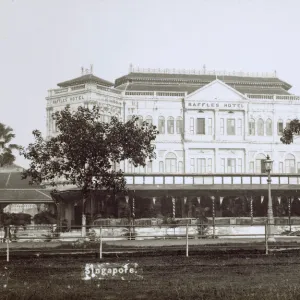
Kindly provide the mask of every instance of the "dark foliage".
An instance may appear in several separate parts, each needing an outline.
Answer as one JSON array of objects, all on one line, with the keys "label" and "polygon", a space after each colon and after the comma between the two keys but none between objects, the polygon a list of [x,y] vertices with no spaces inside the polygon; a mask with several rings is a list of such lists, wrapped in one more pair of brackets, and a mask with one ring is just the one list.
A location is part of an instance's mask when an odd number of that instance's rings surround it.
[{"label": "dark foliage", "polygon": [[15,157],[12,152],[15,148],[15,150],[20,150],[20,146],[13,144],[10,143],[13,138],[15,138],[15,134],[13,133],[13,129],[4,125],[5,124],[0,123],[0,149],[3,149],[3,151],[0,155],[0,167],[4,167],[5,166],[10,165],[15,161]]},{"label": "dark foliage", "polygon": [[75,111],[71,111],[70,107],[66,106],[64,110],[56,112],[53,116],[59,131],[57,135],[47,140],[43,138],[40,131],[36,130],[33,133],[36,142],[29,145],[26,149],[22,149],[21,154],[27,159],[31,161],[29,169],[23,171],[23,178],[31,177],[30,183],[36,183],[47,182],[55,187],[59,182],[63,184],[71,184],[80,188],[84,195],[87,195],[90,190],[104,190],[116,193],[126,191],[126,183],[122,171],[115,168],[116,165],[125,160],[132,162],[135,167],[140,165],[145,166],[148,160],[154,159],[155,155],[153,142],[157,135],[156,127],[143,122],[140,127],[137,123],[138,118],[134,117],[126,123],[123,123],[113,116],[110,123],[100,122],[100,108],[95,105],[92,109],[80,107]]},{"label": "dark foliage", "polygon": [[34,214],[33,220],[35,224],[56,224],[57,220],[57,216],[51,213],[52,212],[45,211],[43,211],[39,213],[35,215]]},{"label": "dark foliage", "polygon": [[281,142],[285,144],[289,144],[293,143],[295,135],[299,135],[300,133],[300,123],[298,119],[295,119],[290,122],[289,126],[288,126],[284,129],[282,137],[280,139]]},{"label": "dark foliage", "polygon": [[3,226],[10,225],[21,226],[25,226],[31,224],[31,220],[32,218],[30,214],[22,213],[1,213],[0,216],[0,225]]}]

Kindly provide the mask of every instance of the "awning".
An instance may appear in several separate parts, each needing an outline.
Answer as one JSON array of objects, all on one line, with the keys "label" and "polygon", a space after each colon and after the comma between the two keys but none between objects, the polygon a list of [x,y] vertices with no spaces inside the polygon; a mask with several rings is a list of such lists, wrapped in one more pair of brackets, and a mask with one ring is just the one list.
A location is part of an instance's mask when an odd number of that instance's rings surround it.
[{"label": "awning", "polygon": [[0,203],[16,204],[27,203],[54,203],[54,202],[50,194],[50,191],[45,190],[31,189],[0,189]]}]

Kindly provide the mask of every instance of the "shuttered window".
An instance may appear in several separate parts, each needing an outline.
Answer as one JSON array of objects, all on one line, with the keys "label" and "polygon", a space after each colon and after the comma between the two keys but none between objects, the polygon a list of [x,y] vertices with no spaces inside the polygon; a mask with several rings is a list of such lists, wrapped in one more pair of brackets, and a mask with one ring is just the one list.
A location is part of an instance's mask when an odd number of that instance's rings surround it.
[{"label": "shuttered window", "polygon": [[205,119],[203,118],[197,118],[197,129],[196,133],[199,134],[200,134],[204,135],[205,133]]}]

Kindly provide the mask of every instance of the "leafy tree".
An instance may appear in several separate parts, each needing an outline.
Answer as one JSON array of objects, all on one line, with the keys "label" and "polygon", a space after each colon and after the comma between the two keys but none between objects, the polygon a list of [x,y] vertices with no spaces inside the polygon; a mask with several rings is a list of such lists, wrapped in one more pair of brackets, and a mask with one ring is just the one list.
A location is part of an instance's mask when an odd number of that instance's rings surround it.
[{"label": "leafy tree", "polygon": [[116,170],[115,165],[127,159],[136,167],[140,165],[145,166],[147,161],[155,158],[153,141],[155,140],[157,132],[156,127],[143,122],[138,126],[138,117],[134,117],[126,123],[120,122],[116,117],[112,117],[110,123],[105,123],[100,121],[100,112],[99,107],[95,106],[92,109],[80,107],[75,111],[71,111],[70,106],[66,106],[64,110],[58,111],[53,114],[53,118],[59,131],[57,135],[47,140],[42,137],[41,132],[37,130],[33,131],[35,141],[26,148],[22,149],[21,154],[27,159],[31,161],[29,168],[23,172],[23,178],[31,177],[30,184],[36,183],[47,182],[54,187],[60,184],[71,184],[76,186],[81,190],[84,204],[91,190],[102,190],[115,193],[127,191],[126,183],[122,170]]},{"label": "leafy tree", "polygon": [[297,119],[295,119],[290,122],[289,126],[288,126],[284,129],[282,137],[280,139],[281,142],[285,144],[289,144],[293,143],[295,135],[299,135],[300,133],[300,121]]},{"label": "leafy tree", "polygon": [[10,165],[15,161],[15,157],[12,152],[14,149],[19,150],[20,148],[21,147],[16,144],[12,144],[10,143],[15,136],[15,135],[12,128],[7,126],[2,123],[0,123],[0,167],[4,167],[5,166]]}]

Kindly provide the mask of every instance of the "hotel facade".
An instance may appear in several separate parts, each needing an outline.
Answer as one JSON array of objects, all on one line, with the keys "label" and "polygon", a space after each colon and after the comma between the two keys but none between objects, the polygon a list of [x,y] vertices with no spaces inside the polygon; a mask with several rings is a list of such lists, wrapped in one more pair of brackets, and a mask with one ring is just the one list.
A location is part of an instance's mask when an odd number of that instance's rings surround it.
[{"label": "hotel facade", "polygon": [[126,173],[181,173],[207,174],[246,173],[262,173],[262,161],[268,155],[274,160],[273,173],[300,173],[300,152],[298,139],[292,145],[284,145],[279,141],[284,129],[292,119],[300,116],[300,97],[289,93],[291,85],[280,79],[274,74],[260,74],[215,72],[204,70],[200,71],[135,69],[131,68],[129,74],[115,80],[114,84],[93,75],[91,70],[86,70],[80,77],[58,84],[59,88],[49,90],[47,99],[47,137],[56,134],[56,129],[51,116],[54,111],[63,109],[66,104],[70,104],[71,108],[75,109],[79,106],[87,106],[100,105],[103,121],[109,121],[112,115],[126,121],[134,115],[158,127],[159,134],[155,142],[157,159],[143,168],[134,168],[128,161],[120,166]]},{"label": "hotel facade", "polygon": [[[129,73],[117,79],[113,83],[95,76],[92,69],[83,70],[80,77],[59,83],[57,88],[48,90],[47,105],[47,137],[57,134],[57,129],[51,117],[54,112],[63,109],[68,103],[74,111],[79,106],[91,107],[97,105],[101,108],[103,122],[108,122],[113,115],[124,121],[136,116],[157,126],[159,133],[155,141],[157,158],[144,167],[134,168],[130,162],[124,162],[119,167],[124,171],[128,186],[132,193],[128,196],[117,195],[112,198],[94,193],[84,209],[85,213],[103,218],[122,218],[130,216],[137,218],[159,218],[167,216],[175,218],[196,218],[203,214],[208,217],[252,217],[264,217],[267,212],[267,178],[263,170],[263,162],[268,154],[274,161],[272,175],[272,195],[275,217],[300,215],[300,205],[298,189],[300,182],[300,154],[298,138],[290,145],[284,145],[280,141],[284,128],[294,119],[300,116],[300,97],[290,94],[291,85],[278,78],[277,74],[253,74],[238,72],[219,72],[203,70],[162,70],[142,69],[130,67]],[[62,218],[68,219],[68,225],[81,224],[82,209],[80,198],[71,192],[65,192],[56,199],[70,199],[60,206]]]}]

